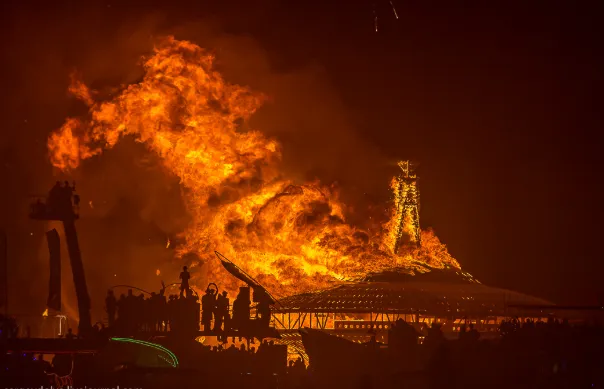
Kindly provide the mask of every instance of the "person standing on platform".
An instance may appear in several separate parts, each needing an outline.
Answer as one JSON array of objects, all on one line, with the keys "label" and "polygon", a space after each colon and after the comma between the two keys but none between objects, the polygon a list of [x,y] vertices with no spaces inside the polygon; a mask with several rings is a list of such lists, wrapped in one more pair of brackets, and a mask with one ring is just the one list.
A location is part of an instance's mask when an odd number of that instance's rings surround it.
[{"label": "person standing on platform", "polygon": [[211,330],[211,326],[212,316],[215,310],[216,306],[216,300],[213,294],[215,292],[208,288],[205,293],[201,300],[202,311],[201,316],[202,323],[204,327],[203,331],[210,332]]},{"label": "person standing on platform", "polygon": [[113,327],[115,322],[115,318],[117,309],[117,301],[112,290],[108,290],[107,295],[105,302],[106,306],[106,310],[108,315],[108,325],[109,327]]},{"label": "person standing on platform", "polygon": [[180,291],[180,297],[183,297],[184,292],[186,292],[187,298],[191,292],[190,292],[189,288],[189,284],[190,274],[187,269],[187,266],[183,266],[183,270],[180,275],[181,282]]},{"label": "person standing on platform", "polygon": [[224,330],[227,331],[227,323],[229,319],[229,311],[228,313],[229,305],[229,300],[227,296],[227,292],[223,290],[222,294],[218,295],[216,302],[215,320],[214,331],[218,331],[222,329],[223,324],[224,322]]}]

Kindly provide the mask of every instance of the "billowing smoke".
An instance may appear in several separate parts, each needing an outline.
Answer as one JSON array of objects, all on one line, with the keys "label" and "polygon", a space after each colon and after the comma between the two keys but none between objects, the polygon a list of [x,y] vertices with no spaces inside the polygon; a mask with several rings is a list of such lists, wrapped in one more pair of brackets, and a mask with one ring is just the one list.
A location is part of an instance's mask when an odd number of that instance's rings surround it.
[{"label": "billowing smoke", "polygon": [[[150,53],[159,36],[174,34],[177,38],[190,40],[213,51],[216,57],[216,67],[229,82],[248,86],[267,95],[268,100],[241,130],[260,129],[268,136],[278,139],[282,146],[282,172],[297,184],[318,178],[324,183],[337,183],[341,197],[351,208],[344,210],[352,215],[365,215],[369,206],[354,203],[363,193],[372,192],[381,200],[388,191],[388,179],[392,172],[376,150],[357,136],[354,128],[353,117],[330,84],[325,71],[316,63],[308,63],[294,69],[274,70],[274,54],[267,52],[250,37],[226,34],[211,23],[200,22],[179,26],[163,26],[160,18],[150,17],[109,32],[105,30],[94,33],[83,24],[55,30],[41,21],[40,32],[33,35],[38,45],[34,50],[16,48],[13,55],[22,55],[27,66],[20,71],[25,86],[21,96],[40,109],[34,114],[26,112],[29,127],[35,127],[39,135],[37,150],[45,156],[44,144],[47,133],[59,127],[66,116],[84,116],[88,108],[82,102],[67,95],[70,76],[75,69],[99,100],[110,99],[126,85],[140,81],[143,75],[140,58]],[[50,171],[44,157],[35,162],[29,191],[42,194],[57,179],[75,180],[82,200],[82,219],[77,225],[95,314],[100,318],[105,290],[112,285],[131,284],[146,289],[158,289],[160,280],[175,282],[182,261],[175,261],[173,247],[179,243],[179,235],[191,221],[184,202],[179,178],[166,171],[158,157],[128,136],[115,147],[85,162],[77,169],[65,174],[56,169]],[[41,272],[39,283],[45,284],[46,273]],[[42,238],[42,226],[37,226],[36,236]],[[46,255],[41,255],[40,266],[46,262]],[[15,141],[17,147],[32,147]],[[79,30],[87,32],[77,38]],[[71,282],[67,276],[63,282]]]},{"label": "billowing smoke", "polygon": [[[114,148],[127,136],[132,136],[156,156],[168,175],[179,179],[187,211],[192,218],[182,235],[186,243],[178,254],[197,253],[201,259],[191,267],[202,268],[208,275],[193,277],[198,288],[213,280],[232,292],[238,283],[221,268],[212,253],[218,250],[236,259],[240,266],[259,278],[270,290],[288,294],[326,286],[330,280],[347,279],[394,266],[405,266],[411,271],[424,271],[423,265],[434,267],[459,266],[441,244],[419,246],[412,244],[400,249],[400,232],[418,228],[417,218],[402,213],[401,201],[393,218],[379,230],[365,230],[346,222],[346,205],[340,201],[338,188],[315,181],[298,185],[281,165],[281,146],[277,141],[247,124],[266,100],[266,96],[247,87],[228,82],[215,66],[215,55],[191,42],[169,36],[158,40],[152,54],[144,60],[145,75],[141,81],[124,87],[106,100],[95,98],[96,93],[73,76],[69,91],[89,107],[89,114],[82,118],[67,118],[59,130],[49,136],[48,145],[52,164],[65,171],[77,169],[84,160],[98,158],[106,151]],[[398,191],[397,198],[416,192]],[[421,241],[418,230],[413,241]],[[133,213],[126,208],[121,213]]]}]

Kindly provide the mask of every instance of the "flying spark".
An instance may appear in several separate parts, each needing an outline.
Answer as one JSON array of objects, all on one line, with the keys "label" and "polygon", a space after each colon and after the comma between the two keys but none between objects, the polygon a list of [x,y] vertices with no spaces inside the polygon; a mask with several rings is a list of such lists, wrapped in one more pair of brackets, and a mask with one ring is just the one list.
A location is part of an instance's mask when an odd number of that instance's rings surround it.
[{"label": "flying spark", "polygon": [[394,5],[392,1],[391,0],[389,1],[393,11],[396,19],[399,19],[398,14]]}]

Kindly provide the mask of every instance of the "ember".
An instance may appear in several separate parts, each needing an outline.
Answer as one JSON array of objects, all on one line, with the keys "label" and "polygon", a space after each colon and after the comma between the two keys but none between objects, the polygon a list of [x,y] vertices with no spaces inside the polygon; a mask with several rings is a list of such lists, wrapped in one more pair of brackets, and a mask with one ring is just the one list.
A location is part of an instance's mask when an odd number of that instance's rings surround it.
[{"label": "ember", "polygon": [[[74,77],[70,91],[91,107],[87,119],[69,118],[59,130],[49,137],[48,146],[52,163],[62,170],[76,169],[82,161],[112,147],[125,135],[133,135],[151,151],[159,156],[167,170],[179,177],[188,209],[194,220],[183,235],[185,244],[176,248],[179,257],[192,252],[200,257],[212,280],[233,291],[237,285],[213,257],[215,249],[233,260],[277,295],[297,293],[326,286],[331,281],[355,278],[390,267],[406,267],[410,272],[425,271],[425,265],[435,268],[460,267],[431,230],[421,231],[415,211],[401,208],[400,199],[393,211],[393,219],[377,231],[361,229],[346,223],[344,204],[339,201],[337,190],[316,182],[298,185],[283,177],[279,170],[280,144],[257,131],[241,131],[238,123],[251,117],[266,97],[245,87],[226,83],[213,68],[213,56],[194,44],[169,37],[162,42],[144,64],[145,76],[141,82],[127,87],[109,101],[96,101],[94,93]],[[192,283],[201,286],[207,284],[206,280],[193,278]]]}]

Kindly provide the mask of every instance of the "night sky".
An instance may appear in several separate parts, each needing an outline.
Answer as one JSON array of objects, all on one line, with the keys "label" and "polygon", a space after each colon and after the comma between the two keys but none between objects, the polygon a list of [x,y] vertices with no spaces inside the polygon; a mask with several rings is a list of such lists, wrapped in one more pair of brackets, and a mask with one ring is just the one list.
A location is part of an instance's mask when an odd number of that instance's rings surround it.
[{"label": "night sky", "polygon": [[[275,96],[275,108],[259,112],[258,127],[284,143],[284,166],[299,176],[339,182],[351,204],[382,203],[388,199],[388,179],[396,172],[395,161],[409,158],[420,162],[422,227],[432,227],[464,269],[486,284],[508,288],[564,303],[585,305],[604,300],[602,240],[602,163],[600,135],[603,126],[601,102],[603,60],[601,14],[599,9],[559,2],[482,2],[482,6],[455,6],[451,3],[394,1],[400,19],[396,20],[387,1],[377,1],[378,33],[374,32],[372,2],[310,2],[273,0],[200,2],[160,1],[102,1],[3,4],[3,109],[0,139],[0,172],[4,184],[0,226],[8,232],[10,244],[11,298],[14,304],[32,303],[36,310],[44,305],[47,274],[31,264],[39,263],[45,226],[26,220],[28,195],[45,192],[54,179],[45,148],[46,137],[70,115],[83,114],[83,107],[66,94],[69,73],[76,68],[93,88],[137,82],[137,58],[149,51],[151,38],[169,33],[217,51],[218,66],[224,61],[225,77]],[[164,240],[163,231],[177,228],[155,214],[134,226]],[[85,242],[92,235],[111,234],[115,210],[101,218],[102,230],[83,222],[79,233]],[[94,161],[76,177],[84,186],[111,170]],[[111,164],[128,165],[130,149],[115,148]],[[129,192],[118,198],[118,207],[133,208],[141,198]],[[26,278],[38,280],[37,285],[25,290]],[[166,209],[181,209],[182,205],[167,205]],[[177,197],[165,190],[166,199]]]}]

